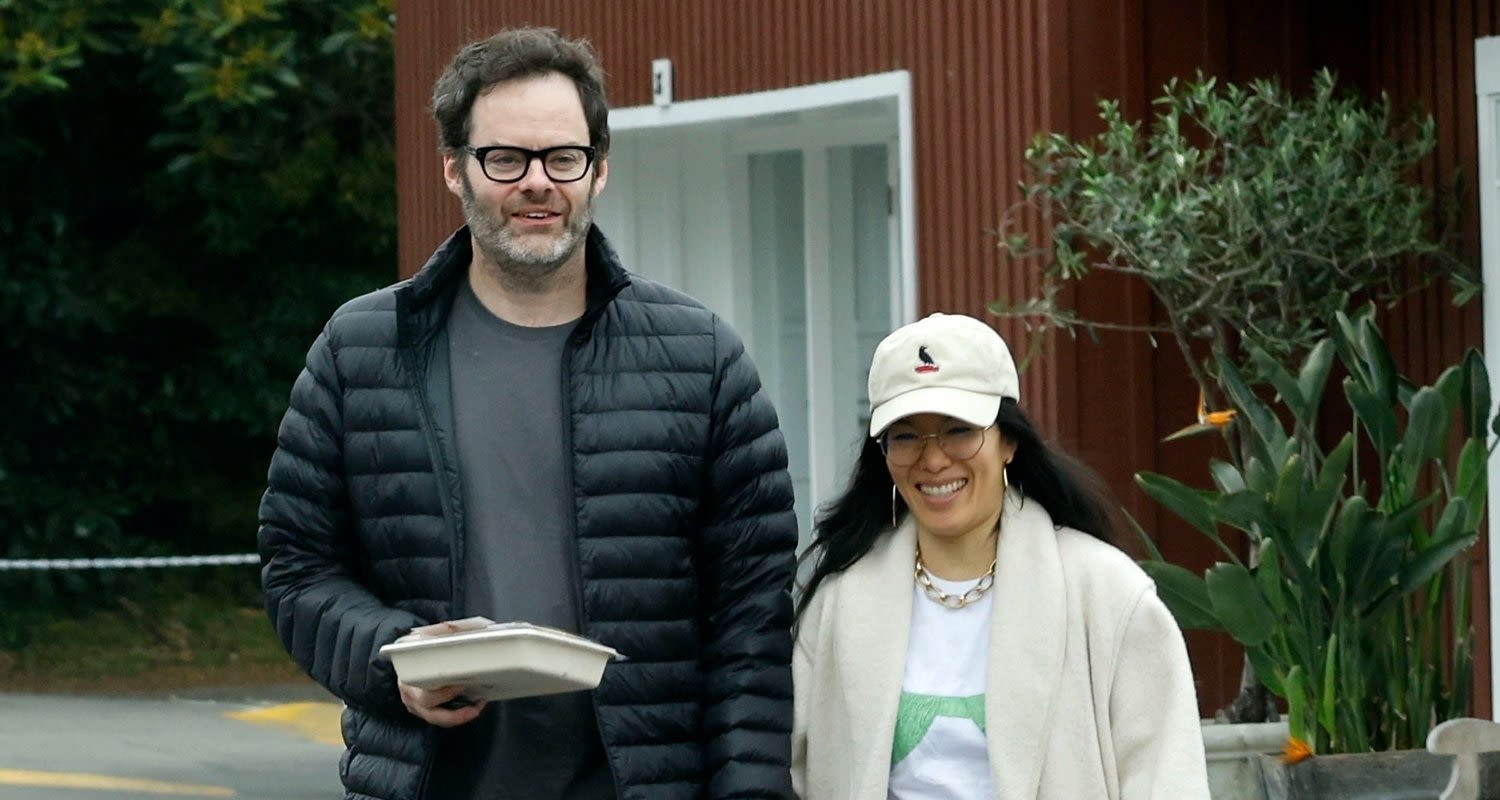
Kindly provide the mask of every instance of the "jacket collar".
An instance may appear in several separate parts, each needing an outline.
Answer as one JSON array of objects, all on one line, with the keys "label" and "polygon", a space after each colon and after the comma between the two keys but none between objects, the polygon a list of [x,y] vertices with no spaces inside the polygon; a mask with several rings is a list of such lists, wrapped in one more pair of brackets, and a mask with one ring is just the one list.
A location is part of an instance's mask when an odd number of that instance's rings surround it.
[{"label": "jacket collar", "polygon": [[[1003,800],[1019,800],[1036,797],[1063,669],[1066,637],[1066,588],[1054,525],[1044,508],[1011,489],[1007,494],[998,549],[986,684],[986,735],[996,795]],[[847,572],[840,595],[863,608],[864,624],[851,627],[848,652],[870,654],[869,662],[841,673],[849,680],[848,697],[870,708],[870,740],[888,746],[858,748],[856,758],[865,762],[855,768],[861,797],[885,797],[890,767],[888,745],[893,739],[909,638],[916,539],[915,524],[909,514],[907,521]]]},{"label": "jacket collar", "polygon": [[[397,289],[400,342],[404,345],[413,345],[424,341],[444,323],[455,290],[465,276],[473,254],[469,227],[465,225],[448,236],[419,271],[403,286]],[[597,318],[618,293],[630,284],[630,275],[621,264],[618,256],[597,225],[591,225],[584,244],[586,277],[586,309],[579,327],[583,328]]]},{"label": "jacket collar", "polygon": [[987,741],[994,784],[999,798],[1036,798],[1063,672],[1067,635],[1067,589],[1059,548],[1057,531],[1049,514],[1034,500],[1026,501],[1017,490],[1007,492],[1004,521],[997,549],[997,568],[986,692]]}]

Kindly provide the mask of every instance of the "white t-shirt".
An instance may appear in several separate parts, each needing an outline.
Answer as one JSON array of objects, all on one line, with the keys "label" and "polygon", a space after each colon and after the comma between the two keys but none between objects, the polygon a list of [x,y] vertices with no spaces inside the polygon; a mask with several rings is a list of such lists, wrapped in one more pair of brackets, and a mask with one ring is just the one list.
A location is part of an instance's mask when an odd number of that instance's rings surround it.
[{"label": "white t-shirt", "polygon": [[[927,596],[919,585],[914,584],[909,643],[893,747],[888,796],[891,800],[965,800],[994,797],[985,733],[984,699],[993,593],[988,593],[961,609],[946,608]],[[951,595],[961,595],[978,584],[978,580],[955,582],[932,577],[933,586]]]}]

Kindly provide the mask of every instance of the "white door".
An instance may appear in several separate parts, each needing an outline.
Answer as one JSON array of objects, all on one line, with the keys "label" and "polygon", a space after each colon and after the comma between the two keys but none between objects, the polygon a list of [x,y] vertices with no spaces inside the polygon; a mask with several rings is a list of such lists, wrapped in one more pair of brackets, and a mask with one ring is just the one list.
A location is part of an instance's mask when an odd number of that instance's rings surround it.
[{"label": "white door", "polygon": [[787,443],[804,545],[818,509],[841,493],[867,434],[868,410],[866,383],[869,362],[877,343],[893,328],[893,289],[899,282],[893,270],[899,253],[894,210],[893,157],[890,143],[812,147],[748,155],[749,260],[755,312],[749,331],[762,377],[777,406]]},{"label": "white door", "polygon": [[809,394],[806,349],[808,334],[807,277],[804,214],[804,165],[801,151],[750,155],[748,159],[749,258],[753,308],[752,325],[745,332],[765,386],[778,410],[781,428],[788,447],[789,465],[800,523],[807,519],[807,503],[812,496],[809,452],[811,418],[807,411]]},{"label": "white door", "polygon": [[[1476,40],[1475,53],[1479,160],[1480,218],[1483,282],[1486,287],[1500,287],[1500,36]],[[1494,613],[1500,606],[1500,547],[1500,483],[1500,449],[1491,454],[1488,472],[1489,559],[1491,624],[1491,663],[1500,667],[1500,616]],[[1483,292],[1483,337],[1486,366],[1491,378],[1492,392],[1500,385],[1500,291],[1491,290]],[[1500,668],[1492,668],[1492,696],[1500,698]]]}]

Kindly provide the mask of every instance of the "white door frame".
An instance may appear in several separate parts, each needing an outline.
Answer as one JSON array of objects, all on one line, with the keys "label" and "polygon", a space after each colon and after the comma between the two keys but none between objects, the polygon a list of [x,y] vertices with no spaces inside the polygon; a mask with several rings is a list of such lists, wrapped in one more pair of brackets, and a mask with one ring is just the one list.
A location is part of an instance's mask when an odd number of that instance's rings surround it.
[{"label": "white door frame", "polygon": [[[1475,41],[1475,75],[1479,161],[1477,184],[1479,188],[1483,292],[1482,316],[1484,359],[1492,381],[1500,374],[1500,37],[1487,37]],[[1500,449],[1491,455],[1488,467],[1488,530],[1489,538],[1491,698],[1500,700],[1500,636],[1496,636],[1500,607]],[[1492,716],[1500,720],[1500,703],[1492,702]]]}]

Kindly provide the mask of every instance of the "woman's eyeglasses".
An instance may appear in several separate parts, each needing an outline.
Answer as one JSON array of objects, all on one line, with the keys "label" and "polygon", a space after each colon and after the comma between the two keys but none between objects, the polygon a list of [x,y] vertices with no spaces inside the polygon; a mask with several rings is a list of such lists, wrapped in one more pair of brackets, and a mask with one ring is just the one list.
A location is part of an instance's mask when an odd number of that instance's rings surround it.
[{"label": "woman's eyeglasses", "polygon": [[912,429],[893,426],[879,437],[880,447],[888,462],[894,466],[911,466],[919,460],[926,447],[928,440],[934,440],[941,451],[951,459],[961,461],[974,457],[983,446],[986,431],[988,427],[983,428],[964,424],[947,425],[937,433],[921,434]]}]

